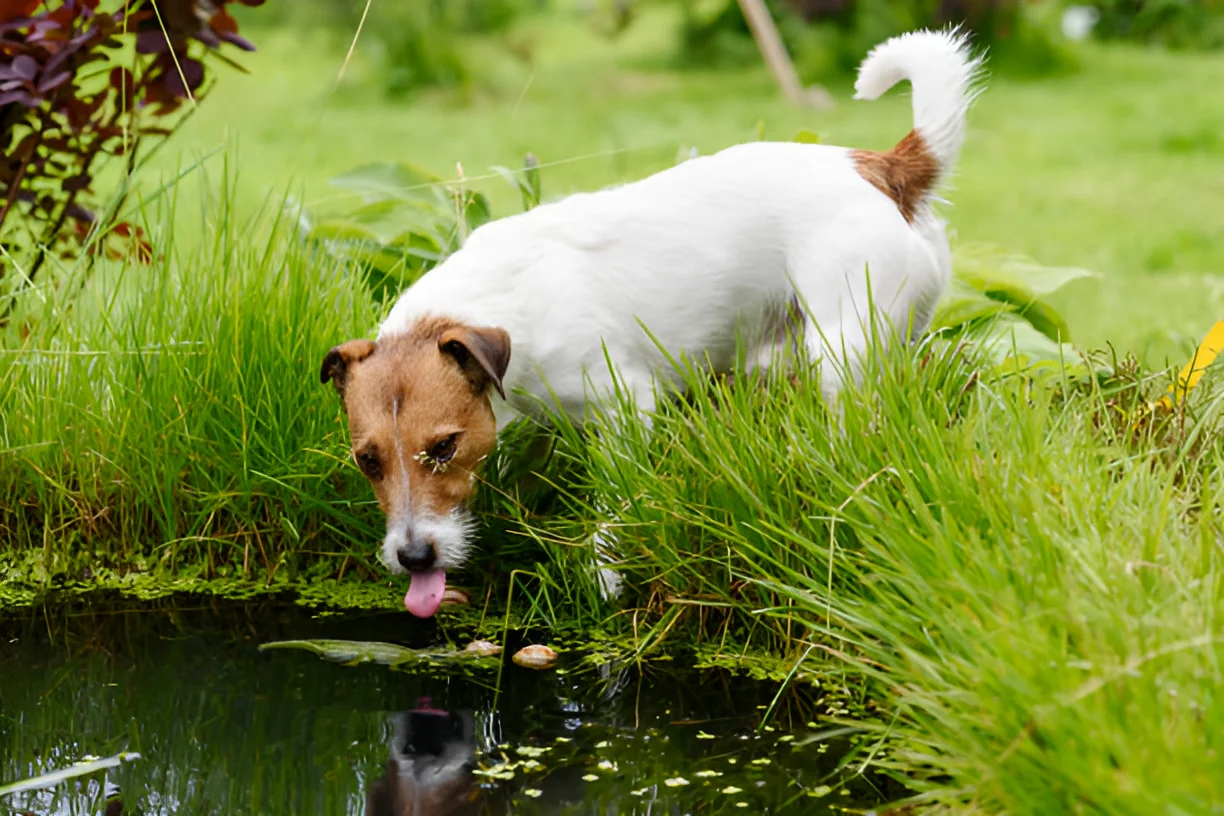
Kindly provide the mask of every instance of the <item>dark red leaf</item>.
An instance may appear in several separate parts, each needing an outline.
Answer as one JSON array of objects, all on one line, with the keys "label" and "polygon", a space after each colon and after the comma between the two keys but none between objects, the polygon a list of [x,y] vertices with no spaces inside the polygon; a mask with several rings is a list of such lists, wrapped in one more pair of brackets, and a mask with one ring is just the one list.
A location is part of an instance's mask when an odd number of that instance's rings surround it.
[{"label": "dark red leaf", "polygon": [[184,56],[179,59],[177,66],[172,65],[166,72],[164,83],[166,88],[172,96],[185,97],[201,85],[204,78],[204,66],[200,61]]},{"label": "dark red leaf", "polygon": [[65,71],[60,73],[46,78],[39,84],[38,89],[40,93],[45,93],[58,87],[72,78],[72,72]]},{"label": "dark red leaf", "polygon": [[24,79],[31,80],[38,74],[38,62],[27,54],[23,54],[14,58],[11,64],[10,69],[12,75]]},{"label": "dark red leaf", "polygon": [[73,25],[80,11],[71,5],[65,4],[65,5],[51,12],[46,16],[60,28],[68,29]]},{"label": "dark red leaf", "polygon": [[129,97],[134,94],[135,86],[134,77],[128,69],[120,66],[112,69],[109,73],[109,83],[112,88]]},{"label": "dark red leaf", "polygon": [[76,175],[64,179],[61,186],[65,192],[77,192],[88,188],[91,180],[87,175]]},{"label": "dark red leaf", "polygon": [[238,22],[223,8],[214,13],[209,22],[209,27],[215,32],[220,35],[227,34],[234,34],[238,32]]},{"label": "dark red leaf", "polygon": [[248,40],[235,33],[221,34],[220,38],[225,41],[230,43],[246,51],[255,51],[256,47]]},{"label": "dark red leaf", "polygon": [[145,30],[138,33],[136,39],[136,52],[144,54],[160,54],[169,50],[170,44],[165,33],[159,28]]},{"label": "dark red leaf", "polygon": [[204,43],[211,48],[218,48],[221,44],[221,39],[208,27],[201,26],[193,33],[193,37]]},{"label": "dark red leaf", "polygon": [[31,16],[41,3],[42,0],[0,0],[0,21],[8,21]]},{"label": "dark red leaf", "polygon": [[3,93],[0,93],[0,106],[11,104],[18,104],[28,108],[33,108],[38,106],[41,101],[23,89],[21,90],[15,90]]},{"label": "dark red leaf", "polygon": [[75,203],[68,207],[66,213],[68,217],[80,222],[89,223],[96,221],[96,217],[94,213],[88,209]]}]

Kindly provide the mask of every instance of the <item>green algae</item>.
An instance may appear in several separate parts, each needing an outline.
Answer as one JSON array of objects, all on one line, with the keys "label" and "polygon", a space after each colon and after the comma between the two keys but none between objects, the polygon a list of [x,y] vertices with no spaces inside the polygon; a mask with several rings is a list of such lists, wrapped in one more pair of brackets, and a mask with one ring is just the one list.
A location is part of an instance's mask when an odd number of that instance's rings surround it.
[{"label": "green algae", "polygon": [[[139,603],[207,598],[229,601],[283,600],[310,609],[313,617],[343,616],[355,612],[401,612],[406,582],[389,577],[375,580],[357,575],[341,579],[301,573],[291,579],[284,570],[269,578],[211,574],[204,565],[178,565],[174,572],[143,562],[144,569],[117,570],[99,566],[73,577],[49,568],[38,553],[0,555],[0,614],[47,604],[53,606],[72,600],[108,596]],[[534,632],[553,648],[575,654],[576,662],[559,671],[572,674],[614,662],[661,663],[682,658],[698,668],[719,668],[757,680],[817,685],[830,665],[810,654],[796,670],[797,656],[771,654],[756,647],[749,649],[732,637],[717,645],[685,637],[651,641],[632,632],[627,615],[614,616],[596,627],[577,620],[542,621],[537,610],[526,600],[507,609],[500,593],[473,593],[469,605],[443,605],[434,618],[438,648],[453,648],[479,638],[504,644],[508,635]]]}]

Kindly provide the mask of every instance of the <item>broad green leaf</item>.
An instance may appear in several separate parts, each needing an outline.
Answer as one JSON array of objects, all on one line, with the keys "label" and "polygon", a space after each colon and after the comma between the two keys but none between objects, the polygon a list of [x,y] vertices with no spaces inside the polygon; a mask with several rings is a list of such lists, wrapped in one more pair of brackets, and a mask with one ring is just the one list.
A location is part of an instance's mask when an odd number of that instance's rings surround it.
[{"label": "broad green leaf", "polygon": [[1095,272],[1082,268],[1044,265],[1024,256],[1006,252],[987,244],[973,243],[959,246],[954,254],[954,266],[957,277],[970,283],[983,292],[987,288],[1007,288],[1028,293],[1027,301],[1055,292],[1074,280],[1091,277],[1098,277]]},{"label": "broad green leaf", "polygon": [[307,240],[318,241],[343,241],[379,244],[380,240],[378,234],[363,224],[345,220],[330,220],[317,223],[306,236]]},{"label": "broad green leaf", "polygon": [[1043,371],[1053,375],[1077,378],[1090,376],[1093,372],[1086,360],[1074,347],[1067,343],[1057,343],[1014,314],[1005,314],[973,331],[965,341],[993,363],[997,374],[1023,374],[1033,376]]},{"label": "broad green leaf", "polygon": [[540,188],[538,164],[533,164],[534,158],[528,153],[528,159],[523,170],[515,171],[503,166],[494,166],[490,168],[520,194],[523,204],[523,210],[528,211],[538,205],[540,200]]},{"label": "broad green leaf", "polygon": [[397,198],[409,198],[418,196],[439,184],[446,183],[442,178],[406,162],[384,162],[362,166],[329,180],[329,184],[358,193]]},{"label": "broad green leaf", "polygon": [[793,142],[808,144],[821,144],[821,139],[817,134],[809,130],[804,129],[798,132],[792,139]]},{"label": "broad green leaf", "polygon": [[1070,338],[1070,331],[1068,326],[1062,317],[1053,307],[1041,300],[1034,300],[1018,309],[1017,315],[1029,322],[1033,327],[1051,340],[1057,342],[1068,342]]},{"label": "broad green leaf", "polygon": [[375,225],[390,220],[409,203],[395,199],[378,200],[362,206],[347,213],[348,220],[358,223]]},{"label": "broad green leaf", "polygon": [[465,196],[464,205],[464,215],[469,232],[492,220],[492,212],[486,196],[482,193],[469,191]]},{"label": "broad green leaf", "polygon": [[407,231],[398,235],[387,243],[387,250],[395,252],[405,257],[432,264],[440,261],[445,253],[439,241],[433,235],[412,231]]},{"label": "broad green leaf", "polygon": [[496,165],[489,168],[496,173],[508,184],[517,191],[522,191],[525,181],[518,172],[500,165]]},{"label": "broad green leaf", "polygon": [[970,324],[1012,310],[1010,305],[988,297],[962,281],[953,278],[948,291],[938,304],[929,331],[933,332],[943,330],[964,329]]},{"label": "broad green leaf", "polygon": [[954,256],[954,279],[997,301],[1009,304],[1038,331],[1054,342],[1070,340],[1069,327],[1058,311],[1041,299],[1042,295],[1052,293],[1073,280],[1096,275],[1082,268],[1044,266],[1021,256],[1007,253],[983,244],[970,244],[958,248]]}]

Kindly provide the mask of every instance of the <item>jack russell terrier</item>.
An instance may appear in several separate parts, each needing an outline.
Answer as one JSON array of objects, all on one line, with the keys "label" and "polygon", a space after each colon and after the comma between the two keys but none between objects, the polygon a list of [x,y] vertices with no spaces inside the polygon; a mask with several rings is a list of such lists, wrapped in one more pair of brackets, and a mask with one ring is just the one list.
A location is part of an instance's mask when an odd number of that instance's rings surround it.
[{"label": "jack russell terrier", "polygon": [[322,363],[321,380],[333,382],[346,410],[354,460],[370,481],[388,522],[381,557],[391,572],[412,576],[404,605],[417,617],[433,616],[444,596],[447,572],[464,565],[475,526],[467,508],[478,466],[493,449],[500,430],[519,416],[539,414],[542,401],[551,401],[578,423],[591,402],[606,404],[616,379],[646,415],[660,394],[681,387],[681,377],[667,359],[695,359],[716,374],[732,368],[742,338],[756,366],[767,365],[799,304],[797,328],[829,399],[859,370],[875,318],[918,335],[925,330],[951,275],[951,258],[945,228],[931,207],[961,152],[967,110],[977,94],[982,63],[959,32],[918,31],[877,45],[859,68],[854,98],[873,100],[904,79],[912,83],[913,130],[885,152],[803,143],[747,143],[687,161],[632,184],[572,196],[478,227],[458,250],[401,294],[373,341],[357,338],[330,349]]}]

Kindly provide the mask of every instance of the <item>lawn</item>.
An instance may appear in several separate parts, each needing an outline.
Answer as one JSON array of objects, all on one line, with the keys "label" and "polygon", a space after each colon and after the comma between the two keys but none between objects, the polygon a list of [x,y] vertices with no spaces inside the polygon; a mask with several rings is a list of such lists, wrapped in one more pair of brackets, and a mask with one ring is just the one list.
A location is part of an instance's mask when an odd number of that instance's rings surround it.
[{"label": "lawn", "polygon": [[[640,652],[681,640],[715,663],[765,653],[800,677],[852,686],[863,708],[829,712],[830,724],[859,734],[857,761],[890,769],[930,801],[986,813],[1208,813],[1224,798],[1218,693],[1223,652],[1221,425],[1224,390],[1213,372],[1172,414],[1144,410],[1167,384],[1166,357],[1181,363],[1224,310],[1224,247],[1213,238],[1223,213],[1224,65],[1218,58],[1085,46],[1080,73],[1027,83],[999,76],[974,110],[950,218],[961,242],[990,242],[1050,264],[1088,267],[1100,274],[1053,294],[1079,345],[1139,352],[1097,379],[1076,368],[1008,376],[942,338],[880,353],[865,383],[833,414],[805,382],[773,377],[760,388],[698,385],[692,403],[662,410],[650,433],[626,427],[598,450],[562,424],[550,473],[564,487],[559,504],[543,504],[511,477],[510,456],[488,462],[482,511],[489,526],[478,567],[530,594],[528,617],[618,626]],[[72,304],[29,297],[32,335],[0,361],[0,542],[5,583],[128,582],[159,571],[192,582],[237,576],[255,582],[343,577],[394,588],[373,559],[379,521],[366,484],[347,459],[343,423],[334,394],[318,384],[318,360],[331,343],[373,331],[380,309],[352,268],[308,251],[268,214],[288,191],[319,211],[353,205],[326,180],[361,163],[405,159],[448,175],[458,162],[502,214],[518,209],[518,195],[487,169],[540,157],[546,197],[623,181],[666,166],[691,145],[705,152],[758,135],[787,138],[805,127],[834,142],[884,148],[909,129],[907,98],[852,104],[840,82],[836,111],[816,113],[785,108],[764,72],[668,73],[666,20],[654,18],[611,44],[566,21],[526,22],[514,35],[535,44],[531,72],[486,42],[472,46],[494,67],[466,100],[442,91],[394,106],[379,96],[362,50],[337,89],[344,48],[260,30],[249,76],[230,74],[140,182],[146,192],[193,157],[224,148],[173,191],[177,209],[150,209],[154,244],[168,251],[149,267],[105,264]],[[599,604],[580,544],[595,520],[617,525],[626,544],[633,618]],[[507,451],[529,441],[512,433]]]}]

